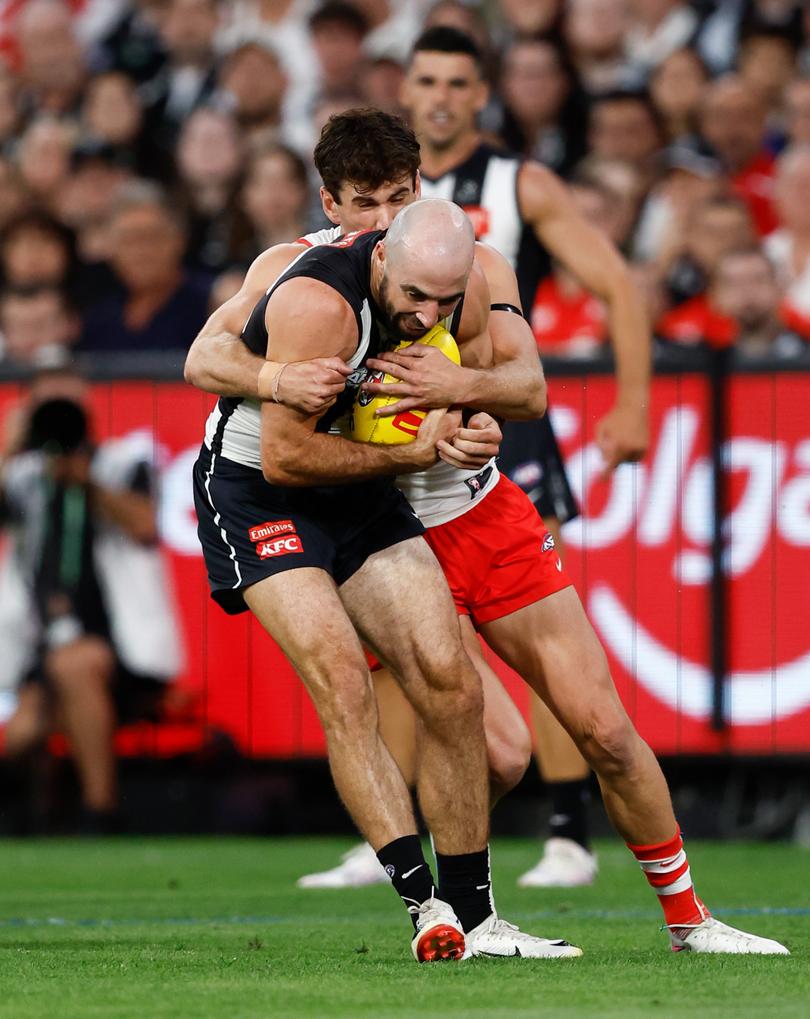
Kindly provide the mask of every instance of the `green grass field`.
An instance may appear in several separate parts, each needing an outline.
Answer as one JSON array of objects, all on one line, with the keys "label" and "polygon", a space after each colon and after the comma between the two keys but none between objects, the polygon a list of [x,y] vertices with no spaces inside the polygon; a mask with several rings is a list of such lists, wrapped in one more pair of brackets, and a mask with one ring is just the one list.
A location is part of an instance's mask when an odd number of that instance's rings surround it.
[{"label": "green grass field", "polygon": [[389,887],[346,892],[297,892],[293,879],[302,872],[331,864],[347,844],[338,840],[142,840],[7,842],[0,847],[0,1018],[5,1019],[290,1019],[294,1017],[419,1017],[600,1017],[802,1017],[810,1015],[810,852],[789,845],[691,844],[690,857],[700,892],[718,915],[738,925],[788,942],[792,958],[711,957],[669,953],[656,902],[629,856],[617,842],[600,843],[601,875],[595,888],[541,893],[517,890],[514,878],[532,862],[536,847],[524,840],[501,840],[495,844],[495,886],[501,914],[540,934],[566,937],[584,947],[584,958],[570,961],[483,960],[419,967],[409,956],[407,920]]}]

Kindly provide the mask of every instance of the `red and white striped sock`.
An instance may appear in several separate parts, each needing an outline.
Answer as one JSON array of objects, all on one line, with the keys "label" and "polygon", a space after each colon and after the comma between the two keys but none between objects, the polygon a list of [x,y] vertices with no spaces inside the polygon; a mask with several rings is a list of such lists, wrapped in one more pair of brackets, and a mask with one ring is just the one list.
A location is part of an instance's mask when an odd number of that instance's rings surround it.
[{"label": "red and white striped sock", "polygon": [[668,927],[692,926],[709,917],[710,913],[695,892],[679,828],[670,841],[654,845],[627,845],[639,863],[649,883],[658,895],[665,917],[665,922]]}]

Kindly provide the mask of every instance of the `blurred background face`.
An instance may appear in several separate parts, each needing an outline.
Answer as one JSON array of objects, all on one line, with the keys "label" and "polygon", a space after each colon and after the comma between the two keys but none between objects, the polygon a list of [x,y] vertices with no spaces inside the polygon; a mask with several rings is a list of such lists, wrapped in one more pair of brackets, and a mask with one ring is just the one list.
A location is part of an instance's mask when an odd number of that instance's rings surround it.
[{"label": "blurred background face", "polygon": [[27,362],[35,360],[37,352],[45,347],[69,346],[76,337],[76,325],[74,317],[68,313],[59,292],[44,290],[28,295],[8,294],[0,305],[0,321],[8,354],[16,361]]},{"label": "blurred background face", "polygon": [[755,331],[766,327],[772,323],[777,310],[780,294],[773,270],[765,256],[757,252],[727,255],[719,262],[712,290],[713,303],[719,311],[735,319],[744,331]]},{"label": "blurred background face", "polygon": [[259,233],[271,232],[282,226],[299,221],[304,214],[308,199],[308,189],[296,176],[290,159],[282,153],[260,155],[252,161],[244,187],[243,200],[245,211]]},{"label": "blurred background face", "polygon": [[503,15],[516,35],[527,35],[540,34],[552,28],[560,15],[563,5],[562,0],[500,0],[500,9]]},{"label": "blurred background face", "polygon": [[439,26],[456,28],[473,38],[483,53],[487,53],[490,47],[490,40],[486,22],[482,16],[480,9],[468,6],[460,0],[441,0],[432,7],[424,21],[424,29]]},{"label": "blurred background face", "polygon": [[259,46],[249,45],[232,54],[226,62],[221,77],[221,87],[231,94],[235,102],[237,119],[249,123],[276,116],[280,110],[287,83],[285,76],[276,57]]},{"label": "blurred background face", "polygon": [[118,192],[130,177],[130,172],[97,159],[92,159],[81,164],[74,172],[60,191],[58,209],[60,218],[76,232],[77,248],[80,257],[92,263],[106,260],[109,253],[109,213]]},{"label": "blurred background face", "polygon": [[86,92],[83,110],[83,120],[89,134],[96,139],[107,141],[114,145],[127,144],[137,137],[142,125],[143,114],[134,83],[123,74],[109,73],[91,79]]},{"label": "blurred background face", "polygon": [[10,219],[26,209],[29,197],[15,166],[8,160],[0,157],[0,230],[4,229]]},{"label": "blurred background face", "polygon": [[24,77],[34,88],[53,89],[70,88],[77,84],[83,75],[83,57],[75,36],[70,12],[67,5],[53,0],[36,0],[25,6],[17,24],[17,36],[21,51]]},{"label": "blurred background face", "polygon": [[3,272],[6,282],[14,286],[26,286],[37,283],[61,283],[67,275],[70,265],[70,253],[62,238],[37,226],[17,227],[11,235],[4,240],[2,247]]},{"label": "blurred background face", "polygon": [[541,41],[524,41],[513,44],[507,52],[502,80],[502,94],[506,104],[520,122],[530,124],[542,124],[556,119],[566,99],[569,89],[567,77],[561,66],[557,52],[551,44]]},{"label": "blurred background face", "polygon": [[788,41],[772,36],[761,35],[752,37],[743,44],[739,60],[739,68],[741,76],[757,93],[764,104],[770,109],[778,106],[785,87],[795,73],[796,52]]},{"label": "blurred background face", "polygon": [[721,257],[731,251],[743,248],[756,242],[750,218],[745,208],[732,204],[715,205],[711,204],[698,207],[693,214],[688,232],[687,251],[698,265],[707,273],[711,273],[717,265]]},{"label": "blurred background face", "polygon": [[708,77],[706,70],[699,58],[694,52],[688,49],[681,49],[674,52],[659,65],[650,82],[650,92],[654,103],[665,119],[681,120],[696,116]]},{"label": "blurred background face", "polygon": [[236,126],[230,117],[217,111],[201,109],[195,112],[184,123],[177,149],[177,159],[180,172],[186,181],[196,184],[226,184],[235,178],[239,172],[241,163],[241,148]]},{"label": "blurred background face", "polygon": [[765,127],[765,108],[751,89],[741,83],[721,81],[707,88],[703,98],[701,125],[703,135],[724,162],[733,170],[741,169],[758,154],[761,148]]},{"label": "blurred background face", "polygon": [[566,11],[565,35],[569,45],[576,55],[587,57],[600,57],[609,55],[621,49],[627,22],[627,0],[569,0]]},{"label": "blurred background face", "polygon": [[67,176],[69,170],[72,137],[68,129],[59,121],[44,118],[33,123],[28,129],[22,139],[18,155],[18,163],[21,174],[26,184],[35,192],[48,199],[52,198],[54,192]]},{"label": "blurred background face", "polygon": [[645,103],[631,99],[600,102],[593,110],[590,123],[589,138],[593,151],[598,157],[623,161],[639,166],[651,159],[659,145],[658,131],[651,114]]},{"label": "blurred background face", "polygon": [[414,131],[438,149],[451,147],[464,133],[474,129],[476,115],[484,107],[487,97],[487,89],[472,58],[463,54],[450,54],[435,52],[417,52],[406,76],[402,99],[404,108],[408,111]]},{"label": "blurred background face", "polygon": [[404,68],[394,60],[380,59],[367,62],[363,65],[360,77],[360,87],[365,103],[387,112],[397,113],[400,109],[399,98],[404,78]]},{"label": "blurred background face", "polygon": [[776,200],[781,220],[786,229],[806,235],[810,232],[810,150],[792,154],[789,159],[784,157],[777,174],[776,193]]},{"label": "blurred background face", "polygon": [[153,289],[161,291],[179,274],[184,244],[183,233],[166,212],[158,206],[144,204],[119,211],[111,220],[110,235],[111,251],[110,262],[115,272],[126,286],[133,292],[147,292]]},{"label": "blurred background face", "polygon": [[312,40],[327,88],[344,88],[350,86],[354,81],[363,58],[363,37],[348,26],[335,22],[317,28],[312,34]]},{"label": "blurred background face", "polygon": [[582,215],[592,226],[616,243],[620,242],[621,216],[617,201],[613,201],[611,196],[597,188],[572,184],[571,189],[571,195],[575,204]]},{"label": "blurred background face", "polygon": [[160,26],[160,33],[165,46],[170,52],[175,62],[181,64],[208,64],[218,23],[217,4],[212,0],[170,0]]}]

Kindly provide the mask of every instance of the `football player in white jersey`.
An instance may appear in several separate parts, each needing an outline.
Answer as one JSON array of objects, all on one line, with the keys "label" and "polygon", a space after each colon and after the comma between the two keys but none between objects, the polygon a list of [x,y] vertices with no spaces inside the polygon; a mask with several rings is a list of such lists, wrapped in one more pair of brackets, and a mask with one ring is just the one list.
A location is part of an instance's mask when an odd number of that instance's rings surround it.
[{"label": "football player in white jersey", "polygon": [[[488,751],[493,752],[493,725],[508,718],[501,734],[508,745],[515,720],[501,705],[509,699],[483,661],[475,630],[545,698],[598,775],[610,817],[638,860],[663,905],[673,948],[707,952],[786,953],[782,945],[734,930],[712,918],[695,893],[664,777],[651,751],[634,730],[613,687],[604,654],[536,512],[526,496],[504,477],[492,484],[487,469],[460,481],[455,492],[448,486],[439,463],[410,494],[417,512],[427,515],[427,537],[450,581],[467,649],[483,678]],[[371,368],[388,366],[405,380],[404,402],[414,406],[483,405],[504,416],[528,417],[536,382],[524,375],[530,359],[537,360],[533,338],[518,308],[517,283],[503,258],[480,246],[477,257],[487,279],[494,309],[488,323],[493,352],[491,367],[456,366],[425,348],[409,360],[395,354],[367,362]],[[195,342],[187,362],[186,379],[208,391],[281,401],[311,409],[319,397],[329,407],[343,387],[342,365],[332,359],[308,364],[268,363],[244,350],[238,336],[246,311],[277,277],[278,249],[272,249],[253,264],[241,292],[214,315]],[[316,150],[316,164],[324,180],[322,195],[326,214],[344,230],[388,226],[399,210],[417,197],[418,183],[415,173],[379,181],[368,175],[378,152],[390,153],[390,134],[382,145],[373,128],[397,121],[375,111],[351,111],[330,120]],[[466,934],[474,954],[540,956],[563,953],[499,922],[494,913]],[[480,450],[473,427],[455,445],[442,444],[442,459],[462,463]],[[434,523],[430,474],[439,476],[440,506]],[[294,244],[287,253],[288,262],[303,248]]]},{"label": "football player in white jersey", "polygon": [[[545,166],[490,145],[477,130],[476,117],[489,99],[479,50],[474,40],[454,28],[440,27],[427,30],[415,43],[401,98],[421,145],[422,196],[450,198],[462,206],[472,219],[478,239],[492,245],[507,258],[517,274],[522,306],[531,309],[541,273],[549,268],[549,255],[566,266],[593,292],[604,299],[609,310],[610,333],[616,359],[617,400],[613,408],[596,426],[596,439],[609,472],[620,463],[639,459],[648,445],[647,417],[650,355],[648,328],[642,306],[623,263],[611,246],[573,210],[565,185]],[[589,768],[581,754],[538,696],[531,699],[537,761],[552,798],[551,834],[540,862],[519,879],[523,886],[588,885],[596,875],[596,861],[588,846],[586,813]],[[563,493],[562,502],[543,499],[541,513],[562,555],[559,524],[577,514],[563,470],[555,486]],[[538,442],[556,446],[549,423],[539,426]],[[558,461],[556,455],[547,456],[547,471]]]}]

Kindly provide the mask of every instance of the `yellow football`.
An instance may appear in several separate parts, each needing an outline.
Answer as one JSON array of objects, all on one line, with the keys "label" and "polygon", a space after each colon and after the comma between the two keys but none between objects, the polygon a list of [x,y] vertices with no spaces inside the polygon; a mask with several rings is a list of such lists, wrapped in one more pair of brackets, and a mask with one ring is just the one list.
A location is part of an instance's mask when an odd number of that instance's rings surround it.
[{"label": "yellow football", "polygon": [[[373,396],[360,390],[353,406],[350,435],[354,441],[387,444],[403,444],[413,442],[427,411],[415,409],[387,417],[375,417],[375,411],[403,399],[398,396]],[[437,325],[416,342],[436,347],[455,364],[460,364],[460,354],[453,336],[441,325]],[[374,372],[369,375],[368,381],[391,383],[399,381],[391,375]],[[397,346],[396,351],[410,346],[412,341],[403,341]]]}]

